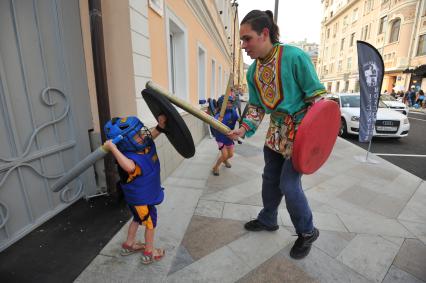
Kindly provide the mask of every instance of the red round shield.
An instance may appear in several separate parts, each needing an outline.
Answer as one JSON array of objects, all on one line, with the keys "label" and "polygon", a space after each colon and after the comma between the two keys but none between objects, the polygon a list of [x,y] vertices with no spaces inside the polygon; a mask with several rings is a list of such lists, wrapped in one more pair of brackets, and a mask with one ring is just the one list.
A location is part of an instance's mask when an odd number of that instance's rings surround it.
[{"label": "red round shield", "polygon": [[312,174],[322,166],[328,158],[336,141],[340,125],[340,109],[337,103],[333,101],[324,99],[314,104],[308,111],[298,128],[294,143],[292,161],[294,168],[299,172],[303,174]]}]

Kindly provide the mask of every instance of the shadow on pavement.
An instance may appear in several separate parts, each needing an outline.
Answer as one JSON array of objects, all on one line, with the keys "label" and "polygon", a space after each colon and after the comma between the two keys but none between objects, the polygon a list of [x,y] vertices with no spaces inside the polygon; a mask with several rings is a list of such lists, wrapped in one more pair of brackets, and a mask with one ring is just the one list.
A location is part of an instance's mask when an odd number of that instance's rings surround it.
[{"label": "shadow on pavement", "polygon": [[88,200],[81,199],[45,223],[5,250],[0,253],[0,282],[72,282],[84,269],[128,220],[131,217],[124,201],[118,201],[109,197],[98,197]]}]

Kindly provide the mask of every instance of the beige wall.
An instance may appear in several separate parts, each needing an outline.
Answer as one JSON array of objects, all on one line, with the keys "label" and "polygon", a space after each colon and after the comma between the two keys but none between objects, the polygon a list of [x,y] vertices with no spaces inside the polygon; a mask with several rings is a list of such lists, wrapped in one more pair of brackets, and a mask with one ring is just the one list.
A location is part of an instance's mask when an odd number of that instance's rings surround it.
[{"label": "beige wall", "polygon": [[[198,105],[198,68],[197,64],[198,54],[198,44],[200,44],[206,49],[206,97],[210,97],[211,69],[212,59],[216,60],[216,85],[215,89],[217,89],[219,75],[218,70],[219,65],[222,66],[222,77],[225,72],[229,73],[232,69],[232,63],[229,56],[222,53],[217,45],[195,16],[186,1],[176,0],[168,0],[165,4],[166,8],[170,9],[185,26],[187,30],[187,51],[188,56],[187,60],[188,68],[188,80],[189,100],[191,104]],[[166,27],[166,17],[159,15],[151,9],[149,9],[148,18],[149,16],[149,29],[151,42],[152,66],[152,80],[168,89],[169,87],[168,66],[168,59]],[[208,2],[211,8],[214,3]],[[221,19],[215,16],[216,21]],[[226,82],[223,82],[223,86],[226,87]]]},{"label": "beige wall", "polygon": [[[117,116],[136,115],[136,107],[134,101],[134,91],[133,68],[131,52],[131,47],[129,23],[129,6],[127,0],[116,1],[112,0],[102,0],[102,17],[104,32],[105,55],[109,97],[111,117]],[[93,62],[88,1],[80,0],[80,7],[82,31],[86,66],[93,125],[95,132],[99,132],[100,130],[96,91]]]},{"label": "beige wall", "polygon": [[111,117],[120,116],[136,115],[137,111],[135,101],[135,88],[132,50],[130,24],[130,13],[128,0],[102,0],[102,7],[105,51],[107,66],[108,88],[110,105]]}]

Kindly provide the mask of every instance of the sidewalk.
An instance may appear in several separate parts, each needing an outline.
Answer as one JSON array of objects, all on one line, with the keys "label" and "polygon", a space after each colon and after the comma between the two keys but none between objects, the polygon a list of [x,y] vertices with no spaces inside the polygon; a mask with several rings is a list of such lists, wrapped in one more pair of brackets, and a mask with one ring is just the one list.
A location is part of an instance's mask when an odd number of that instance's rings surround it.
[{"label": "sidewalk", "polygon": [[198,145],[195,157],[184,161],[174,173],[165,180],[166,199],[159,207],[159,224],[156,235],[156,245],[166,248],[166,257],[161,261],[145,267],[140,261],[140,256],[136,254],[126,257],[119,256],[120,244],[124,241],[127,231],[127,225],[119,232],[80,275],[75,282],[333,282],[426,282],[426,182],[378,157],[379,164],[361,164],[353,156],[365,156],[364,150],[342,139],[338,139],[332,155],[324,166],[315,174],[302,177],[303,185],[314,215],[314,223],[321,233],[309,256],[302,260],[294,260],[289,257],[289,251],[296,238],[283,200],[280,214],[281,226],[277,232],[246,232],[242,226],[246,221],[255,218],[262,205],[260,189],[263,164],[262,150],[267,124],[265,120],[254,137],[246,140],[243,145],[236,145],[236,152],[231,169],[221,168],[219,177],[212,176],[211,169],[217,154],[215,141],[207,138]]}]

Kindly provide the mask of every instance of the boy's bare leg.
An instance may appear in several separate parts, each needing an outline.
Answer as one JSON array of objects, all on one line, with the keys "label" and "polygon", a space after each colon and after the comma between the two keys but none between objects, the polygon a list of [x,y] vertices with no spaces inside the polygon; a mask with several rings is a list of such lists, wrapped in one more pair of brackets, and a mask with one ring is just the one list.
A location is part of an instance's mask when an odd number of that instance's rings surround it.
[{"label": "boy's bare leg", "polygon": [[146,227],[145,232],[145,242],[146,246],[145,247],[145,251],[149,253],[153,251],[154,247],[154,241],[155,229],[147,229]]},{"label": "boy's bare leg", "polygon": [[132,221],[129,227],[128,232],[126,243],[128,246],[132,246],[133,247],[136,241],[136,235],[139,225],[139,223],[135,221]]},{"label": "boy's bare leg", "polygon": [[229,147],[231,148],[226,148],[227,152],[227,157],[223,162],[227,168],[231,168],[231,163],[230,165],[229,158],[230,160],[233,156],[233,147]]},{"label": "boy's bare leg", "polygon": [[213,166],[213,171],[216,172],[218,172],[221,164],[227,159],[227,151],[225,147],[221,149],[221,155],[218,159],[214,167]]}]

